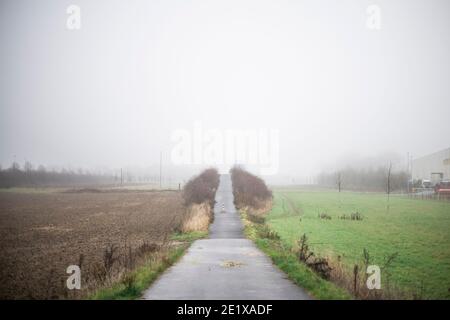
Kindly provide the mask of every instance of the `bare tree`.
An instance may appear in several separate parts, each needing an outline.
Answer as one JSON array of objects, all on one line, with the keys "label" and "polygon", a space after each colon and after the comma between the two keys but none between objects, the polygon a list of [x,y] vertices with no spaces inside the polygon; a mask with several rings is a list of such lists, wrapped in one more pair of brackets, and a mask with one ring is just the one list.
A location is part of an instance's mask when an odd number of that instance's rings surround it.
[{"label": "bare tree", "polygon": [[388,197],[391,191],[391,178],[392,164],[390,161],[389,164],[387,174],[387,178],[386,191],[388,195]]},{"label": "bare tree", "polygon": [[387,191],[387,211],[389,211],[389,204],[391,188],[391,178],[392,164],[390,161],[389,164],[387,174],[386,193]]},{"label": "bare tree", "polygon": [[11,170],[13,171],[17,171],[20,170],[20,166],[18,162],[14,161],[11,166]]},{"label": "bare tree", "polygon": [[[387,165],[386,165],[375,168],[371,167],[361,168],[353,168],[349,167],[345,169],[340,170],[341,190],[342,192],[345,182],[345,188],[346,190],[386,192],[387,178]],[[408,173],[405,171],[396,171],[393,164],[390,177],[390,193],[396,190],[404,190],[405,186],[405,182],[408,178]],[[334,171],[330,173],[321,172],[316,179],[319,185],[338,189],[339,185],[338,184],[339,180],[338,171]]]},{"label": "bare tree", "polygon": [[342,175],[341,172],[338,172],[337,175],[337,180],[338,192],[341,192],[342,179]]},{"label": "bare tree", "polygon": [[30,163],[32,162],[26,161],[24,165],[24,171],[28,173],[30,173],[33,169],[33,165]]}]

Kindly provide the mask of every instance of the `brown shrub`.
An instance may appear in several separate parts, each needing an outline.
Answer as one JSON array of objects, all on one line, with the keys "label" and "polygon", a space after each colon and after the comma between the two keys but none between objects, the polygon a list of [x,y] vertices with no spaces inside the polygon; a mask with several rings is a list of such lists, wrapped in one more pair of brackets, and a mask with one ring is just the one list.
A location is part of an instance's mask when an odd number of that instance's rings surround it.
[{"label": "brown shrub", "polygon": [[363,219],[362,215],[358,212],[354,212],[356,213],[352,213],[349,215],[343,214],[340,218],[340,219],[345,220],[355,220],[359,221],[363,220]]},{"label": "brown shrub", "polygon": [[264,224],[265,222],[265,217],[261,215],[255,214],[251,213],[253,212],[248,212],[247,215],[247,219],[252,222],[258,224]]},{"label": "brown shrub", "polygon": [[325,213],[320,213],[319,215],[318,213],[318,218],[326,220],[331,220],[332,218],[331,216]]},{"label": "brown shrub", "polygon": [[276,232],[272,230],[265,224],[264,224],[259,228],[258,232],[260,237],[262,238],[274,240],[279,240],[281,239],[277,232]]},{"label": "brown shrub", "polygon": [[214,203],[215,194],[218,187],[220,178],[217,170],[213,168],[204,171],[199,175],[189,180],[184,187],[183,192],[183,197],[186,206],[193,204],[201,204],[205,202],[209,202],[212,207]]},{"label": "brown shrub", "polygon": [[332,267],[330,266],[329,259],[321,257],[316,257],[314,253],[310,250],[306,234],[303,234],[298,243],[299,246],[298,255],[299,260],[306,264],[306,265],[312,269],[323,278],[328,280],[331,277]]},{"label": "brown shrub", "polygon": [[267,187],[264,181],[260,178],[238,167],[233,167],[230,171],[233,187],[233,191],[235,203],[238,208],[242,208],[247,207],[253,209],[253,214],[262,214],[271,209],[272,193]]}]

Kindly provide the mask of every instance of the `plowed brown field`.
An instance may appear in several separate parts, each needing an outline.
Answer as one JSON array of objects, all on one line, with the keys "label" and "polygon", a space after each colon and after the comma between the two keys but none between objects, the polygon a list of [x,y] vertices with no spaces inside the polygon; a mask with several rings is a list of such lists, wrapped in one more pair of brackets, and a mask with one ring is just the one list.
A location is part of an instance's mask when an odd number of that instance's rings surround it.
[{"label": "plowed brown field", "polygon": [[66,269],[68,265],[77,264],[82,260],[82,281],[86,279],[88,270],[104,265],[105,249],[117,246],[115,254],[118,261],[120,256],[143,247],[147,248],[162,243],[178,226],[184,213],[181,193],[173,191],[158,191],[85,190],[68,192],[0,192],[0,299],[46,299],[71,298],[83,295],[66,290]]}]

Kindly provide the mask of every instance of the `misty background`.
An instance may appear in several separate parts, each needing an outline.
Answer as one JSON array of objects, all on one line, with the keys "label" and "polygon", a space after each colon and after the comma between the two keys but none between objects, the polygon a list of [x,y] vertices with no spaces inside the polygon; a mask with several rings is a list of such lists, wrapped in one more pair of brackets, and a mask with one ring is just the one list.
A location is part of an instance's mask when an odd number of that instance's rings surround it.
[{"label": "misty background", "polygon": [[[344,1],[260,1],[188,1],[184,0],[144,1],[40,1],[2,0],[0,5],[0,165],[5,169],[14,161],[56,168],[82,168],[99,172],[126,167],[157,175],[162,152],[164,173],[176,179],[197,172],[194,166],[179,167],[170,163],[171,135],[176,129],[192,130],[195,121],[200,121],[206,129],[248,129],[271,128],[279,130],[279,173],[269,179],[276,182],[307,182],[322,171],[332,171],[344,166],[380,165],[392,161],[398,166],[406,166],[408,154],[418,157],[450,146],[450,2],[445,0],[381,1],[348,0]],[[381,30],[371,30],[366,27],[367,6],[377,4],[381,10]],[[81,30],[68,30],[66,8],[73,3],[81,8]]]}]

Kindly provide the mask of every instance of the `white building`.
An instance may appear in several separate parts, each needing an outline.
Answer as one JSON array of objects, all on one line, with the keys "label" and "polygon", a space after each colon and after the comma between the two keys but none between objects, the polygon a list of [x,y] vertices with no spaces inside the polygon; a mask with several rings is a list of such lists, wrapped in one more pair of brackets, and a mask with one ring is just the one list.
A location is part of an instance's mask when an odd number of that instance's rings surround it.
[{"label": "white building", "polygon": [[432,183],[436,183],[442,180],[450,180],[450,148],[448,148],[438,152],[412,160],[412,178],[415,180],[431,180]]}]

